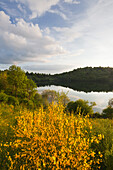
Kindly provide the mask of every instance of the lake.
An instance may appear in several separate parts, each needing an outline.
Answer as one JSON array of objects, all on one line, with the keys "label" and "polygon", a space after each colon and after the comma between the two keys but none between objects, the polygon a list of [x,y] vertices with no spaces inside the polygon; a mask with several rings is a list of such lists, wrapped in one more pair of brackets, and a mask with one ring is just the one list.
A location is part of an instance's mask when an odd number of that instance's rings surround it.
[{"label": "lake", "polygon": [[66,93],[67,93],[67,95],[70,99],[72,101],[76,101],[78,99],[88,100],[90,102],[95,102],[96,104],[96,106],[92,109],[96,112],[97,111],[101,113],[103,109],[107,107],[109,99],[113,98],[113,92],[88,92],[88,93],[81,91],[81,92],[74,90],[73,89],[60,86],[50,85],[52,86],[45,86],[37,87],[39,93],[40,93],[41,95],[42,91],[49,89],[50,90],[54,90],[58,92],[62,92],[62,91]]}]

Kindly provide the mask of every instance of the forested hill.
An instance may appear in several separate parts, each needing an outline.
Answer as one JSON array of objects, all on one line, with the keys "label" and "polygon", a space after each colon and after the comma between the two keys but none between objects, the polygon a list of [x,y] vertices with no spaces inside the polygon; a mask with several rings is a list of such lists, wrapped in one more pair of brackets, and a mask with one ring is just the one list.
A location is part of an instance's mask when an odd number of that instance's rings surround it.
[{"label": "forested hill", "polygon": [[37,84],[43,83],[44,80],[45,84],[47,82],[52,82],[53,84],[54,80],[56,82],[66,82],[64,81],[73,82],[79,81],[88,82],[113,82],[113,68],[107,67],[93,67],[95,68],[90,67],[86,67],[84,68],[79,68],[69,72],[65,72],[60,74],[56,74],[52,75],[35,73],[36,74],[32,73],[28,73],[28,72],[26,73],[28,77],[33,79]]},{"label": "forested hill", "polygon": [[79,68],[69,72],[65,72],[60,74],[56,74],[52,75],[48,74],[30,73],[27,72],[26,74],[28,77],[29,78],[36,82],[36,83],[38,86],[47,85],[59,85],[72,88],[73,89],[81,91],[87,91],[85,92],[92,91],[109,91],[113,90],[113,68],[107,67],[93,67],[95,68],[90,67],[86,67],[84,68]]}]

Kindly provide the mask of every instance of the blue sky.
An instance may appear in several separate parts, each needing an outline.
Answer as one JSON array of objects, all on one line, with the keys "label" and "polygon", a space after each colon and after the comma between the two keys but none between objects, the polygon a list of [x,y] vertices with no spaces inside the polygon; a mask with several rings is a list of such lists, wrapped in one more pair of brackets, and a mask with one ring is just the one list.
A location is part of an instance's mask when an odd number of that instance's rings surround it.
[{"label": "blue sky", "polygon": [[113,0],[0,0],[0,69],[7,69],[10,65],[15,64],[19,66],[26,71],[32,72],[49,73],[60,73],[66,71],[72,70],[81,67],[91,66],[94,67],[100,66],[107,67],[113,67]]}]

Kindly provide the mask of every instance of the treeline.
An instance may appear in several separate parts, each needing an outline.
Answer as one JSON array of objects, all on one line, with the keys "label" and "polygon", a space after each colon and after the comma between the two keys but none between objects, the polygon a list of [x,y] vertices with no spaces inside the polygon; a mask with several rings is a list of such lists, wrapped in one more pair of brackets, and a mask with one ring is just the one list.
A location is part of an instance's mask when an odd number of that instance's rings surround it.
[{"label": "treeline", "polygon": [[62,81],[67,81],[67,78],[69,82],[77,81],[92,82],[97,82],[97,81],[101,83],[102,82],[113,82],[113,68],[105,67],[93,67],[95,68],[90,67],[86,67],[84,68],[79,68],[69,72],[61,73],[63,74],[56,75],[54,76],[58,76],[56,77],[60,79],[60,82],[62,78],[64,80]]},{"label": "treeline", "polygon": [[71,88],[75,90],[88,92],[93,91],[109,91],[113,90],[113,68],[107,67],[93,67],[95,68],[90,67],[86,67],[84,68],[79,68],[69,72],[65,72],[60,74],[56,74],[52,75],[48,74],[30,73],[27,72],[26,75],[35,82],[38,86],[49,85],[60,85],[62,86]]}]

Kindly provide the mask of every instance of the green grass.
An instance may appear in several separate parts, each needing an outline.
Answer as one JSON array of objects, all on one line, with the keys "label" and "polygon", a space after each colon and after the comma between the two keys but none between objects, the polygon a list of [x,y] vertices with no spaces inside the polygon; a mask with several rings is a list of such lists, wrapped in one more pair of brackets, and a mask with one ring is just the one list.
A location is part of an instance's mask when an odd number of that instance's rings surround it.
[{"label": "green grass", "polygon": [[103,134],[104,136],[103,142],[102,142],[99,144],[99,148],[102,152],[104,156],[103,159],[103,164],[102,162],[103,166],[102,164],[103,168],[101,169],[112,170],[113,170],[113,118],[112,120],[110,119],[92,119],[91,122],[92,120],[93,129],[93,133],[98,134]]}]

